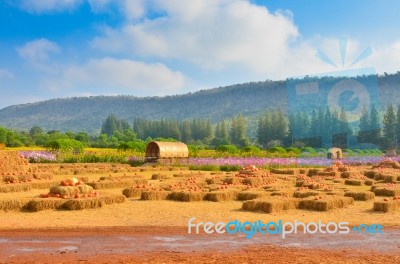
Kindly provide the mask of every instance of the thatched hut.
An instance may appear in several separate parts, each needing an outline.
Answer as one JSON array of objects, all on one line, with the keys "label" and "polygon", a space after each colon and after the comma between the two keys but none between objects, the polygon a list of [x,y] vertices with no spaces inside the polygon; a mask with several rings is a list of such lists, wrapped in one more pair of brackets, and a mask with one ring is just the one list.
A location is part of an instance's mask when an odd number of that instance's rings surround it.
[{"label": "thatched hut", "polygon": [[146,162],[159,162],[170,163],[183,160],[188,158],[189,152],[187,145],[181,142],[165,142],[153,141],[148,143],[146,148],[145,159]]},{"label": "thatched hut", "polygon": [[332,148],[330,148],[327,153],[327,158],[330,159],[342,159],[343,157],[343,153],[342,149],[334,147]]}]

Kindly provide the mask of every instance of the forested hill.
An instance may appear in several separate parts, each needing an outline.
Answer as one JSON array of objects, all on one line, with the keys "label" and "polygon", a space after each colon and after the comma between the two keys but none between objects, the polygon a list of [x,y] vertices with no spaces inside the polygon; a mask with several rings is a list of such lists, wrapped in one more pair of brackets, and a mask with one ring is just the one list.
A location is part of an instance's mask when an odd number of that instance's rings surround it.
[{"label": "forested hill", "polygon": [[[267,81],[265,82],[254,82],[229,86],[180,95],[161,97],[150,97],[140,98],[132,96],[104,96],[55,99],[36,103],[11,106],[0,110],[0,126],[17,129],[28,129],[36,125],[48,130],[98,132],[103,121],[112,113],[121,118],[132,122],[135,118],[152,119],[170,119],[181,120],[195,118],[210,118],[213,123],[241,113],[245,116],[250,116],[254,117],[270,108],[278,108],[287,109],[288,99],[286,81]],[[385,107],[389,104],[400,104],[400,72],[390,75],[378,76],[379,101],[381,107]],[[326,83],[332,84],[332,77],[318,80],[321,84]],[[368,78],[364,76],[357,79]]]},{"label": "forested hill", "polygon": [[0,126],[17,129],[28,129],[37,125],[47,130],[76,131],[94,132],[100,129],[102,122],[112,113],[122,119],[132,121],[136,118],[153,119],[172,119],[181,120],[193,118],[209,118],[214,122],[231,117],[239,113],[246,115],[255,115],[269,107],[284,107],[287,98],[284,82],[270,82],[249,83],[207,90],[181,95],[161,97],[150,97],[140,98],[132,96],[107,96],[85,97],[62,99],[55,99],[36,103],[11,106],[0,110]]}]

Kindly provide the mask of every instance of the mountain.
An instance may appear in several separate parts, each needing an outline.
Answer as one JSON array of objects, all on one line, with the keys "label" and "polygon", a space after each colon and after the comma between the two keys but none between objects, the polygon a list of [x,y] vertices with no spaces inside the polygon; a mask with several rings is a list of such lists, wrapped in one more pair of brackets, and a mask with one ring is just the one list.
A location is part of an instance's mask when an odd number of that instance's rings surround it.
[{"label": "mountain", "polygon": [[[254,124],[258,114],[272,108],[279,108],[288,109],[288,82],[293,82],[292,78],[286,81],[275,81],[253,82],[228,86],[179,95],[159,97],[109,96],[81,97],[74,98],[56,99],[28,104],[10,106],[0,110],[0,126],[17,129],[29,129],[33,126],[37,125],[47,130],[74,131],[85,131],[91,133],[98,132],[103,121],[112,113],[122,119],[131,121],[135,118],[154,119],[174,119],[181,120],[195,118],[210,118],[213,123],[240,113],[248,117]],[[400,72],[393,74],[386,74],[382,76],[360,76],[355,78],[359,82],[374,80],[377,84],[378,88],[380,107],[384,108],[389,104],[400,104]],[[322,86],[331,87],[339,77],[326,77],[319,79],[309,77],[310,81],[317,82]],[[305,106],[309,101],[304,101]],[[321,105],[325,107],[323,101]],[[304,77],[303,81],[308,79]]]},{"label": "mountain", "polygon": [[154,119],[175,119],[180,120],[194,118],[209,118],[214,122],[231,117],[241,112],[245,115],[254,115],[271,107],[283,106],[277,98],[286,98],[284,82],[276,82],[268,81],[266,82],[249,83],[218,88],[180,95],[160,97],[150,97],[140,98],[132,96],[103,96],[56,99],[35,103],[11,106],[0,110],[0,125],[16,129],[28,129],[36,125],[48,130],[97,132],[108,115],[112,113],[122,119],[131,121],[135,118]]}]

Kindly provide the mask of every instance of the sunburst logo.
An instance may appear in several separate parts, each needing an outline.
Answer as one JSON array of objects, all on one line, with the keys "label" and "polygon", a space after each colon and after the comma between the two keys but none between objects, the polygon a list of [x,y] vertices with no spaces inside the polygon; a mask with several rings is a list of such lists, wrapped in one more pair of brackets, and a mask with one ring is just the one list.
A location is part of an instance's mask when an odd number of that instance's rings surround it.
[{"label": "sunburst logo", "polygon": [[[348,123],[352,127],[357,129],[357,123],[364,114],[364,111],[370,111],[372,106],[379,108],[379,96],[377,83],[376,70],[372,67],[356,68],[357,64],[364,60],[373,54],[371,47],[367,47],[354,56],[354,59],[349,59],[349,40],[345,38],[338,39],[338,49],[339,55],[335,61],[321,49],[316,50],[316,57],[325,63],[337,69],[336,71],[326,73],[312,74],[303,77],[291,78],[286,81],[288,96],[288,104],[289,114],[294,116],[299,112],[305,113],[310,117],[316,113],[323,111],[325,114],[328,108],[330,114],[339,121]],[[299,125],[300,129],[292,128],[293,135],[294,139],[300,139],[306,137],[321,137],[324,146],[332,146],[332,138],[336,134],[348,133],[348,131],[330,130],[311,131],[306,134]]]},{"label": "sunburst logo", "polygon": [[[341,66],[343,69],[346,65],[347,56],[348,44],[348,39],[346,38],[342,38],[337,42],[339,42],[339,46],[341,61]],[[373,51],[370,47],[368,47],[362,51],[353,61],[351,61],[348,67],[351,67],[372,55]],[[333,62],[333,60],[328,56],[327,56],[325,52],[320,49],[318,49],[316,53],[316,56],[324,62],[335,67],[335,68],[339,68],[339,66]]]}]

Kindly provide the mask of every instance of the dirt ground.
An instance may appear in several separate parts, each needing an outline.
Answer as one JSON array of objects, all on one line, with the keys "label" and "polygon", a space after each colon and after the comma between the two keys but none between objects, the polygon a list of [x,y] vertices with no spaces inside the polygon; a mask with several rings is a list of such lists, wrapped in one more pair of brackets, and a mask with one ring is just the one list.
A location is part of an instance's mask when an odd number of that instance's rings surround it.
[{"label": "dirt ground", "polygon": [[[242,209],[242,201],[231,200],[222,202],[200,201],[183,202],[166,200],[145,201],[138,198],[128,198],[125,203],[109,205],[100,208],[74,211],[62,210],[46,210],[37,212],[17,211],[0,211],[0,263],[222,263],[400,263],[400,210],[385,213],[373,211],[374,201],[380,201],[384,197],[376,197],[367,201],[355,201],[352,205],[327,211],[297,210],[289,210],[272,213],[246,211]],[[351,226],[363,224],[381,224],[384,228],[385,236],[368,237],[360,236],[343,237],[299,236],[286,240],[257,238],[253,239],[219,237],[200,235],[196,238],[187,234],[188,220],[193,217],[197,218],[195,222],[206,221],[216,222],[243,221],[301,221],[306,223],[320,220],[325,223],[332,221],[345,221]],[[218,176],[222,178],[235,176],[235,173],[190,172],[184,169],[158,168],[133,169],[102,165],[97,168],[91,168],[92,165],[80,165],[76,168],[71,165],[63,165],[65,172],[56,173],[53,180],[59,180],[70,177],[87,177],[90,182],[99,182],[101,177],[123,177],[131,175],[145,179],[153,186],[172,185],[179,189],[178,182],[186,182],[188,177],[179,176],[183,172],[193,174],[203,181]],[[337,178],[329,180],[322,179],[317,182],[341,191],[353,191],[360,192],[369,191],[371,187],[364,184],[360,186],[344,185],[344,179]],[[50,189],[32,189],[24,192],[0,193],[0,200],[34,198]],[[274,175],[278,183],[265,183],[276,188],[287,188],[296,191],[294,175]],[[354,178],[364,181],[362,172],[372,168],[366,167],[354,168]],[[99,190],[103,194],[121,194],[123,188]],[[153,173],[161,173],[166,175],[166,179],[158,180],[151,180]],[[55,169],[57,165],[39,165],[39,169]],[[397,175],[398,171],[385,169],[385,175]],[[386,183],[376,180],[374,183],[384,187]],[[108,168],[109,172],[104,173],[97,172]],[[255,190],[264,187],[253,186]],[[323,195],[324,189],[317,190]],[[198,182],[192,186],[201,186]]]},{"label": "dirt ground", "polygon": [[[372,245],[366,244],[362,247],[356,249],[348,248],[340,243],[335,245],[331,245],[329,249],[316,245],[309,248],[291,246],[283,244],[279,246],[267,243],[245,244],[242,239],[243,244],[227,243],[221,243],[220,238],[215,236],[205,238],[201,236],[195,239],[183,241],[175,245],[165,246],[175,242],[172,238],[188,236],[185,227],[115,227],[109,228],[52,229],[1,231],[0,263],[223,263],[374,263],[400,263],[400,243],[387,250],[380,248],[371,249]],[[209,246],[201,247],[207,243],[213,243],[214,240],[219,242]],[[388,232],[395,232],[398,236],[398,229],[392,229]],[[193,241],[200,241],[200,244],[195,245]],[[357,239],[353,236],[345,239]],[[388,243],[396,242],[389,239]],[[306,239],[311,240],[312,236]],[[156,237],[157,242],[153,242]]]}]

